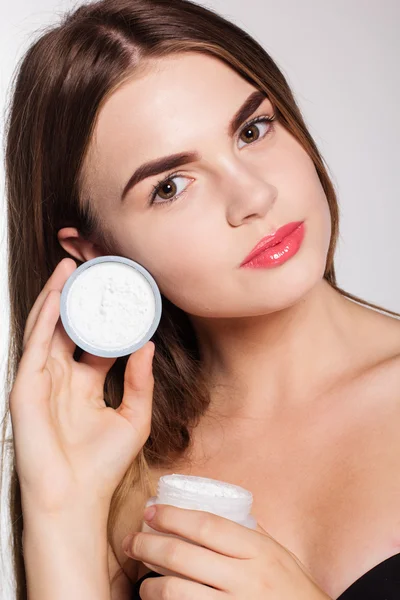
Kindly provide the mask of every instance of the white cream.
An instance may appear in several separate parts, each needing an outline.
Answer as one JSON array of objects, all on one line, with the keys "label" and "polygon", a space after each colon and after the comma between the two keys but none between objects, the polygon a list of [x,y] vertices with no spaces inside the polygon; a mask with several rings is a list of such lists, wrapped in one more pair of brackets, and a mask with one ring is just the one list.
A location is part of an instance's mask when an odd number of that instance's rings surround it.
[{"label": "white cream", "polygon": [[157,496],[148,500],[149,504],[153,503],[168,504],[184,508],[190,508],[214,513],[239,522],[247,522],[253,500],[252,493],[244,488],[230,483],[210,478],[174,473],[160,477],[157,488]]},{"label": "white cream", "polygon": [[86,343],[105,350],[119,350],[139,342],[150,328],[155,318],[155,302],[154,293],[151,286],[145,277],[137,270],[128,265],[121,262],[100,262],[86,269],[73,281],[68,293],[66,304],[67,317],[76,334]]}]

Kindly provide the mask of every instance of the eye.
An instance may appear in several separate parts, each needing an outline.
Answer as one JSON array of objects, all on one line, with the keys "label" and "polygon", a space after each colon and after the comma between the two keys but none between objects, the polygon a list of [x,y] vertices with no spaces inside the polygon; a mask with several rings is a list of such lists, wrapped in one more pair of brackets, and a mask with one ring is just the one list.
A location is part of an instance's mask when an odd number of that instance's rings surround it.
[{"label": "eye", "polygon": [[[174,179],[190,179],[177,172],[175,172],[168,175],[166,179],[160,181],[153,187],[153,191],[150,196],[150,204],[155,205],[166,204],[175,200],[179,196],[184,193],[182,190],[178,192],[177,189],[179,190],[179,186],[169,183]],[[162,202],[154,202],[155,198],[160,192],[169,195],[172,193],[172,197],[165,199],[162,198]]]},{"label": "eye", "polygon": [[[257,117],[244,125],[239,136],[239,140],[244,133],[247,137],[246,136],[245,140],[250,142],[250,144],[255,142],[253,139],[255,135],[250,133],[250,136],[247,136],[248,133],[258,129],[259,123],[265,126],[268,124],[267,128],[267,132],[262,135],[261,139],[265,137],[272,129],[272,123],[275,119],[275,115],[271,117],[267,116],[261,116]],[[259,134],[258,134],[255,141],[261,138]],[[244,145],[249,145],[248,143]]]},{"label": "eye", "polygon": [[[154,206],[167,204],[174,201],[185,193],[186,188],[178,192],[179,188],[180,187],[170,183],[175,179],[191,179],[178,172],[173,172],[153,186],[153,192],[150,194],[149,203]],[[251,143],[246,143],[243,145],[250,145],[254,142],[253,138],[255,137],[255,141],[262,139],[271,132],[273,128],[272,123],[275,119],[276,115],[271,116],[259,116],[253,119],[244,125],[240,131],[239,138],[244,134],[246,135],[246,141]],[[263,135],[257,134],[255,135],[251,133],[252,131],[257,131],[259,124],[266,126],[267,131]],[[155,202],[155,198],[160,192],[170,196],[169,198],[161,198],[162,202]]]}]

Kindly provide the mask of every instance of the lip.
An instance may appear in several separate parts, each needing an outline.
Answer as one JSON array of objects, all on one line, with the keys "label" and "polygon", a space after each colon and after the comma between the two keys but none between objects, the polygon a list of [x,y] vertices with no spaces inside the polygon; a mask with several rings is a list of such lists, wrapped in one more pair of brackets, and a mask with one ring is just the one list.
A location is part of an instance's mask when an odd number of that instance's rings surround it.
[{"label": "lip", "polygon": [[260,241],[243,261],[240,265],[240,267],[246,264],[252,260],[267,249],[280,243],[289,235],[299,227],[304,221],[297,221],[295,222],[291,222],[281,227],[272,235],[266,236],[260,240]]}]

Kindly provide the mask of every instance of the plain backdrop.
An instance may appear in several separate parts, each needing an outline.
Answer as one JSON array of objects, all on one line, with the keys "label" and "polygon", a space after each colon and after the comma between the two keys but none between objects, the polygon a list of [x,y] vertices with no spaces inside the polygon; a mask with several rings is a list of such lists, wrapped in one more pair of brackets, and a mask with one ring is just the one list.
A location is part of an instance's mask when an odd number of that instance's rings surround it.
[{"label": "plain backdrop", "polygon": [[[341,216],[336,265],[339,285],[351,293],[400,313],[399,233],[400,211],[400,117],[398,107],[400,92],[400,71],[398,63],[400,55],[400,0],[281,0],[277,3],[270,0],[208,0],[201,3],[217,10],[253,35],[273,57],[291,85],[311,133],[327,163],[338,194]],[[60,14],[80,4],[64,0],[15,0],[1,5],[0,13],[0,137],[3,138],[4,116],[9,95],[10,81],[18,60],[37,36],[37,30],[45,25],[57,22]],[[6,261],[7,245],[5,216],[3,150],[0,171],[0,213],[1,217],[0,246],[0,342],[0,381],[4,380],[5,358],[8,330],[8,303],[6,279]],[[3,585],[0,594],[1,600],[13,600],[13,595],[8,562],[4,572],[0,574]],[[2,511],[2,550],[8,555],[8,516],[3,499]],[[3,411],[4,391],[0,399]]]}]

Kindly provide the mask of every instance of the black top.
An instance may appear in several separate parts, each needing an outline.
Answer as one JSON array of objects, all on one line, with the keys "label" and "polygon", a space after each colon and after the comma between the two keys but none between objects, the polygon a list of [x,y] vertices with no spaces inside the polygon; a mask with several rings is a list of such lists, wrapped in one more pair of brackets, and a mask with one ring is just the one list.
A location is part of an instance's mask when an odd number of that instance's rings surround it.
[{"label": "black top", "polygon": [[[400,552],[375,566],[348,587],[336,600],[400,600]],[[134,584],[132,600],[140,600],[139,588],[141,584],[146,578],[153,577],[162,577],[159,573],[151,571],[143,576]]]}]

